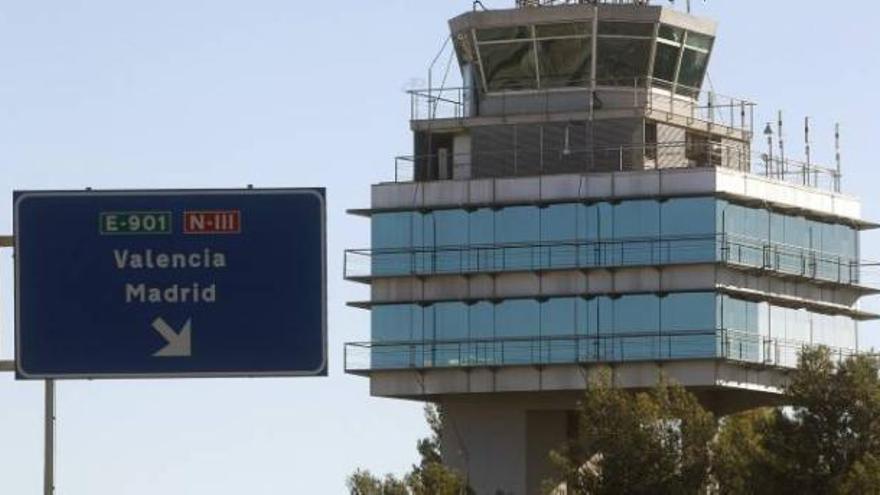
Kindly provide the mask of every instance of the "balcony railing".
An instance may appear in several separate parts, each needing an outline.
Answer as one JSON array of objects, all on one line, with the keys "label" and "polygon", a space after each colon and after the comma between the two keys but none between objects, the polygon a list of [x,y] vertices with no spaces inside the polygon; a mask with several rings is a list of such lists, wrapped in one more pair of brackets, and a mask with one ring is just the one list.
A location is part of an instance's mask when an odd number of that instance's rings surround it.
[{"label": "balcony railing", "polygon": [[[796,368],[801,351],[819,345],[811,342],[773,338],[741,331],[715,329],[698,331],[635,333],[604,335],[562,335],[558,336],[429,341],[373,342],[348,343],[345,347],[345,370],[350,373],[365,373],[371,371],[415,370],[536,365],[616,363],[650,361],[681,361],[714,359],[786,368]],[[833,356],[840,361],[856,355],[860,352],[853,348],[830,347]]]},{"label": "balcony railing", "polygon": [[727,234],[608,240],[592,240],[436,247],[368,250],[349,250],[345,252],[344,273],[348,280],[367,281],[379,277],[391,277],[531,271],[650,266],[704,263],[723,263],[731,266],[772,272],[780,275],[801,277],[829,283],[856,285],[862,284],[862,272],[868,264],[853,259],[804,248]]},{"label": "balcony railing", "polygon": [[441,173],[432,171],[447,170],[444,179],[458,178],[457,168],[461,166],[469,168],[466,178],[519,177],[551,174],[638,171],[661,169],[724,168],[750,173],[782,182],[840,193],[840,176],[835,169],[750,151],[746,145],[736,146],[713,142],[669,142],[639,146],[631,145],[603,148],[578,149],[572,148],[545,148],[540,143],[538,148],[514,147],[501,151],[474,151],[466,153],[396,156],[394,168],[394,183],[441,180]]},{"label": "balcony railing", "polygon": [[446,87],[409,90],[412,120],[456,119],[481,116],[508,116],[520,114],[544,114],[643,109],[649,112],[657,111],[685,119],[688,124],[699,123],[712,126],[721,126],[751,136],[753,132],[755,103],[739,98],[650,78],[596,80],[594,89],[592,81],[582,81],[565,88],[554,88],[531,90],[499,91],[480,93],[472,87]]}]

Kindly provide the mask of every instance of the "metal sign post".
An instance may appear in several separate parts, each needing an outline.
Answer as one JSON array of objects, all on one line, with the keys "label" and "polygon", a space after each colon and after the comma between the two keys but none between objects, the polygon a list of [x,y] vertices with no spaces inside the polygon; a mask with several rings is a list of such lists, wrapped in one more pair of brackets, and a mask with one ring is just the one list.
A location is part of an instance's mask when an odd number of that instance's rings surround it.
[{"label": "metal sign post", "polygon": [[[55,491],[55,405],[55,385],[54,380],[45,380],[44,429],[44,495],[54,495]],[[5,372],[15,372],[16,368],[15,361],[9,360],[0,360],[0,373]],[[0,249],[14,246],[14,238],[11,236],[0,236]]]},{"label": "metal sign post", "polygon": [[55,381],[48,378],[45,382],[45,402],[44,427],[44,495],[54,495],[55,489],[54,475],[55,455]]}]

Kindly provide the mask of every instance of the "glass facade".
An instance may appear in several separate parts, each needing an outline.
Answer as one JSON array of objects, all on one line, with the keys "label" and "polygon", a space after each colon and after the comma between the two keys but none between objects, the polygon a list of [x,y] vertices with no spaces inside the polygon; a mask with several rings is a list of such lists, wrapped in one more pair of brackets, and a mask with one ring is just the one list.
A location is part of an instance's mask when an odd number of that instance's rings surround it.
[{"label": "glass facade", "polygon": [[407,304],[379,305],[372,309],[373,346],[372,368],[441,367],[538,364],[727,358],[742,361],[793,367],[803,346],[822,345],[849,350],[857,347],[857,325],[851,318],[739,299],[710,292],[665,294],[636,294],[616,296],[574,297],[467,302],[441,302],[424,305]]},{"label": "glass facade", "polygon": [[[682,86],[681,94],[695,93],[702,84],[714,40],[709,36],[668,26],[651,23],[599,21],[596,33],[591,21],[481,29],[474,31],[476,60],[473,56],[465,57],[469,70],[472,66],[482,86],[486,91],[523,90],[540,88],[585,87],[594,79],[602,86],[631,86],[650,77],[653,64],[653,76],[661,85]],[[650,58],[656,45],[656,56]]]},{"label": "glass facade", "polygon": [[777,271],[781,273],[843,283],[858,283],[858,232],[851,226],[828,223],[760,208],[747,207],[708,196],[663,200],[636,200],[588,204],[576,203],[541,206],[513,206],[502,208],[455,209],[424,212],[377,213],[372,218],[372,250],[369,255],[371,275],[380,276],[423,274],[463,273],[720,262]]}]

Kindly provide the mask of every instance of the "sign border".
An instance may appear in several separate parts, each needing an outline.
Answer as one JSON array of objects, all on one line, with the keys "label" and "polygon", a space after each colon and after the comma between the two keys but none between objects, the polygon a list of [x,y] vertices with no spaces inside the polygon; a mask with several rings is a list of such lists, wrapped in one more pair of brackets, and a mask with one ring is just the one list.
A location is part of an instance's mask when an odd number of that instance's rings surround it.
[{"label": "sign border", "polygon": [[[14,191],[13,215],[15,284],[14,288],[15,310],[15,326],[14,331],[16,379],[37,380],[47,379],[58,380],[81,380],[176,379],[203,378],[249,378],[320,377],[329,376],[328,347],[327,260],[327,228],[326,188],[266,188],[260,189],[249,188],[245,189],[162,189],[128,190],[33,191],[29,190]],[[21,203],[28,198],[41,197],[73,197],[186,196],[188,195],[217,196],[269,195],[315,196],[318,200],[321,212],[320,228],[321,236],[321,302],[322,360],[320,366],[313,370],[257,372],[189,372],[135,373],[58,373],[40,374],[28,373],[23,366],[20,341],[21,323],[20,277],[22,254],[20,247],[19,208]]]}]

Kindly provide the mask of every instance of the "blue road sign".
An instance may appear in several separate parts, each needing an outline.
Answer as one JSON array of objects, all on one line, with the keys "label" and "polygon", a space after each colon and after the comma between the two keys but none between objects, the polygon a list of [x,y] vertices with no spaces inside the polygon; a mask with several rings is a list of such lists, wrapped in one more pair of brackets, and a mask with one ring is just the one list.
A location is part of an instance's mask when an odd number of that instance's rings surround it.
[{"label": "blue road sign", "polygon": [[252,376],[322,376],[327,374],[325,196],[323,189],[151,191],[16,192],[14,198],[16,293],[16,356],[18,377],[24,379]]}]

